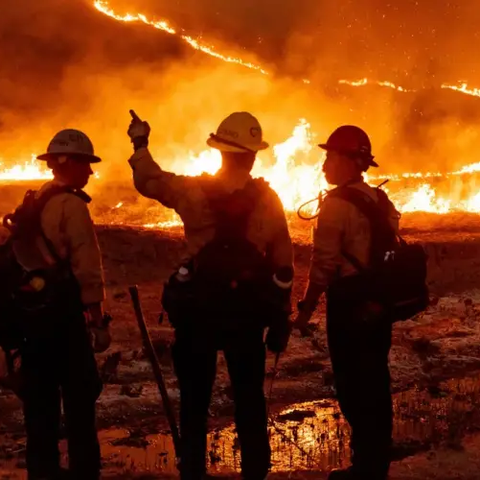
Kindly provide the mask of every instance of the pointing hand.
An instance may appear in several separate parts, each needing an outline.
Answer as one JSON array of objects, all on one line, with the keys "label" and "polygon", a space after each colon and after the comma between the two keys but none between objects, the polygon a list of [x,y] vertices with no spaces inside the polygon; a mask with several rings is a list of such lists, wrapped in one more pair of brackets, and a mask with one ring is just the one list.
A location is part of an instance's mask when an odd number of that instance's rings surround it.
[{"label": "pointing hand", "polygon": [[128,131],[128,134],[131,140],[134,145],[135,151],[139,148],[148,146],[148,140],[150,133],[151,129],[147,121],[142,121],[135,112],[134,110],[130,110],[130,114],[132,118]]}]

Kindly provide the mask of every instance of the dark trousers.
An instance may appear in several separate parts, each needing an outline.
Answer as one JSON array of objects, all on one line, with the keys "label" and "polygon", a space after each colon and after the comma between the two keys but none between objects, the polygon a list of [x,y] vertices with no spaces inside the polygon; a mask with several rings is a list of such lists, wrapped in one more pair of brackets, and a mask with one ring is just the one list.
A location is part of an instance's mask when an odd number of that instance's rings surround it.
[{"label": "dark trousers", "polygon": [[74,479],[93,480],[99,479],[100,465],[100,450],[97,436],[96,425],[95,405],[102,388],[94,355],[82,314],[78,314],[50,323],[44,332],[37,331],[28,338],[22,353],[22,366],[21,370],[23,387],[21,393],[24,406],[24,414],[27,437],[27,445],[26,460],[29,479],[56,479],[60,468],[58,446],[62,400],[68,441],[69,467],[70,473]]},{"label": "dark trousers", "polygon": [[355,308],[348,304],[348,298],[342,302],[327,299],[327,325],[328,341],[338,400],[341,410],[351,427],[352,433],[351,441],[353,470],[361,479],[380,480],[387,478],[390,462],[392,440],[393,414],[388,358],[391,345],[392,325],[387,319],[381,319],[373,325],[365,325]]},{"label": "dark trousers", "polygon": [[217,352],[223,349],[233,390],[235,406],[235,421],[241,448],[242,474],[245,479],[262,479],[267,475],[270,465],[270,450],[267,426],[267,416],[264,392],[265,359],[266,353],[263,338],[263,330],[229,332],[189,329],[181,330],[177,328],[175,343],[173,347],[173,358],[181,395],[180,425],[181,443],[181,480],[199,480],[206,472],[206,444],[208,411],[214,382],[216,376]]}]

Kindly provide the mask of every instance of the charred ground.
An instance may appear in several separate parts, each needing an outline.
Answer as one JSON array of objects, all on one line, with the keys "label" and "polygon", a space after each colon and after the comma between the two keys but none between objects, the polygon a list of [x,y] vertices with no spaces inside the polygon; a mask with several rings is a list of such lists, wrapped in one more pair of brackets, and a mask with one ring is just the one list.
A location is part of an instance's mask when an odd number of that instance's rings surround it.
[{"label": "charred ground", "polygon": [[[405,216],[404,231],[409,240],[423,242],[430,256],[430,283],[434,300],[430,309],[416,320],[396,325],[391,358],[393,383],[396,394],[398,456],[403,457],[422,451],[435,451],[444,447],[459,449],[480,426],[476,377],[480,369],[480,309],[479,272],[480,228],[477,224],[477,216],[460,215],[454,216]],[[103,254],[108,293],[107,308],[115,319],[112,327],[114,342],[110,350],[98,358],[106,387],[99,403],[99,424],[107,470],[116,475],[120,472],[133,476],[135,471],[156,470],[151,441],[164,442],[161,466],[165,474],[172,471],[171,446],[165,437],[156,438],[155,434],[166,430],[167,426],[150,368],[142,350],[140,337],[127,291],[128,285],[139,285],[144,310],[173,402],[178,408],[178,393],[168,350],[174,335],[167,322],[159,324],[161,287],[176,264],[184,248],[180,229],[160,231],[116,226],[98,226],[98,234]],[[339,464],[345,456],[345,449],[339,450],[337,437],[331,432],[346,432],[333,401],[333,381],[326,343],[323,304],[315,318],[319,329],[314,339],[302,339],[295,332],[288,352],[282,359],[271,401],[271,413],[280,416],[278,422],[292,439],[296,428],[297,441],[302,442],[301,426],[320,411],[328,412],[328,423],[310,427],[319,437],[326,436],[326,446],[336,452],[337,458],[320,464],[325,467]],[[230,471],[236,465],[224,451],[233,434],[228,428],[234,408],[224,360],[219,355],[218,374],[211,409],[211,426],[219,432],[213,444],[224,448],[211,463],[220,472]],[[10,392],[3,390],[0,397],[2,412],[1,427],[4,437],[2,458],[6,470],[21,475],[15,465],[22,465],[23,439],[20,404]],[[305,289],[310,254],[308,227],[294,222],[292,230],[295,241],[296,276],[294,303]],[[305,470],[309,464],[294,455],[289,469],[283,464],[285,439],[277,452],[278,469]],[[299,402],[317,402],[323,399],[325,403],[295,406]],[[271,378],[273,358],[269,358],[267,375]],[[436,401],[444,402],[434,408],[429,409]]]}]

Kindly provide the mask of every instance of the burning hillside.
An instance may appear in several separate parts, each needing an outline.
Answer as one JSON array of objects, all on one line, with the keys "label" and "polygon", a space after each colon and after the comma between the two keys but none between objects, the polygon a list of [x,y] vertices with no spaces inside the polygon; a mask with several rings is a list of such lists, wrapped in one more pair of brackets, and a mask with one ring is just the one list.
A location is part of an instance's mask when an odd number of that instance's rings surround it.
[{"label": "burning hillside", "polygon": [[[477,190],[480,162],[463,167],[459,170],[445,173],[437,172],[418,173],[413,172],[387,176],[368,174],[366,179],[371,185],[379,184],[389,178],[389,182],[385,187],[402,213],[423,212],[442,214],[453,212],[480,213],[480,195]],[[287,211],[291,213],[292,226],[296,225],[293,214],[301,204],[317,197],[320,190],[325,191],[328,187],[322,172],[321,152],[316,145],[316,137],[306,120],[301,120],[287,139],[273,147],[270,156],[262,153],[254,168],[253,175],[265,177],[278,193]],[[168,228],[181,225],[180,217],[155,202],[138,197],[130,182],[102,178],[103,173],[94,177],[89,188],[95,198],[92,210],[97,223],[123,225],[136,225],[151,228]],[[32,186],[31,182],[40,182],[50,178],[50,172],[32,159],[29,163],[15,165],[0,172],[0,181],[4,184],[2,188],[3,198],[0,213],[7,213],[19,202],[26,188]],[[178,158],[170,163],[171,169],[181,175],[198,175],[205,172],[214,174],[220,166],[221,160],[220,153],[214,150],[206,149],[197,154]],[[7,184],[18,184],[13,196],[5,195]],[[317,207],[317,202],[311,202],[302,212],[312,214]],[[300,230],[307,227],[299,225]]]},{"label": "burning hillside", "polygon": [[[39,23],[29,35],[42,39],[38,56],[20,55],[17,67],[29,70],[58,88],[55,102],[51,88],[34,104],[28,81],[19,93],[12,88],[14,75],[10,65],[0,67],[9,87],[3,93],[6,109],[2,113],[0,181],[5,184],[23,180],[43,180],[50,177],[50,172],[30,158],[33,152],[42,151],[55,131],[68,126],[81,128],[92,137],[98,152],[104,159],[90,189],[99,204],[99,219],[111,223],[130,223],[133,214],[136,224],[171,225],[179,223],[177,219],[135,199],[127,160],[131,148],[124,132],[128,121],[128,109],[132,107],[153,126],[152,151],[160,166],[180,174],[195,175],[215,172],[221,163],[218,153],[205,148],[204,140],[226,114],[233,110],[252,110],[263,123],[266,137],[273,146],[269,153],[262,153],[255,167],[254,176],[264,176],[278,193],[286,209],[291,212],[327,188],[321,169],[321,151],[316,147],[339,123],[358,123],[369,132],[381,169],[369,172],[367,179],[372,185],[390,179],[386,187],[402,212],[448,213],[453,211],[480,212],[480,196],[477,189],[479,135],[476,126],[480,120],[478,105],[480,91],[468,82],[438,81],[434,87],[406,85],[386,80],[319,79],[317,74],[305,77],[270,66],[248,54],[233,55],[231,47],[224,51],[225,37],[219,43],[195,34],[174,22],[134,8],[116,8],[118,3],[101,0],[65,4],[49,0],[58,12],[46,29]],[[18,26],[15,37],[21,51],[28,37],[21,21],[39,13],[13,8],[8,14],[10,23]],[[60,24],[74,17],[78,19],[75,28],[65,33]],[[58,36],[65,36],[64,48],[60,52],[55,41]],[[189,52],[202,54],[184,62]],[[38,120],[27,124],[25,120],[30,114]],[[46,104],[58,106],[57,110],[45,109]],[[167,58],[173,61],[165,68]]]}]

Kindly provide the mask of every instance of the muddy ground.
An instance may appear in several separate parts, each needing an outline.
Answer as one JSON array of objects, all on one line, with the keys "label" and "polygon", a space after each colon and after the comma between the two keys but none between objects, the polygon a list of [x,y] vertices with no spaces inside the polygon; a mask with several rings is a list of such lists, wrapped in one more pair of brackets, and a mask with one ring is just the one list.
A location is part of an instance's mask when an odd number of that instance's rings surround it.
[{"label": "muddy ground", "polygon": [[[408,240],[422,242],[429,253],[432,306],[415,320],[395,325],[391,357],[391,367],[396,410],[394,479],[425,478],[480,478],[480,399],[477,379],[480,374],[480,223],[477,216],[459,214],[446,216],[413,215],[404,217],[404,233]],[[107,309],[114,317],[112,328],[114,342],[109,351],[97,357],[106,386],[98,404],[98,419],[106,476],[110,478],[153,478],[175,474],[174,455],[162,406],[148,363],[143,353],[139,334],[127,290],[129,285],[137,284],[152,337],[166,377],[168,390],[177,409],[179,396],[172,369],[169,348],[174,334],[167,321],[159,323],[161,287],[182,252],[181,230],[175,229],[161,232],[148,229],[108,226],[100,226],[98,232],[104,258],[108,292]],[[319,327],[314,339],[304,339],[294,334],[288,351],[281,360],[270,404],[274,475],[304,478],[322,478],[330,468],[348,463],[348,429],[339,413],[334,397],[333,381],[326,343],[324,309],[322,304],[314,319]],[[220,354],[218,362],[218,375],[211,406],[209,456],[212,474],[229,475],[239,469],[238,447],[232,425],[233,403],[224,361]],[[0,432],[3,437],[0,454],[0,478],[24,478],[24,439],[20,403],[8,390],[0,392]],[[292,221],[296,261],[295,302],[304,290],[310,253],[308,228]],[[273,358],[268,356],[266,391],[270,389]]]}]

